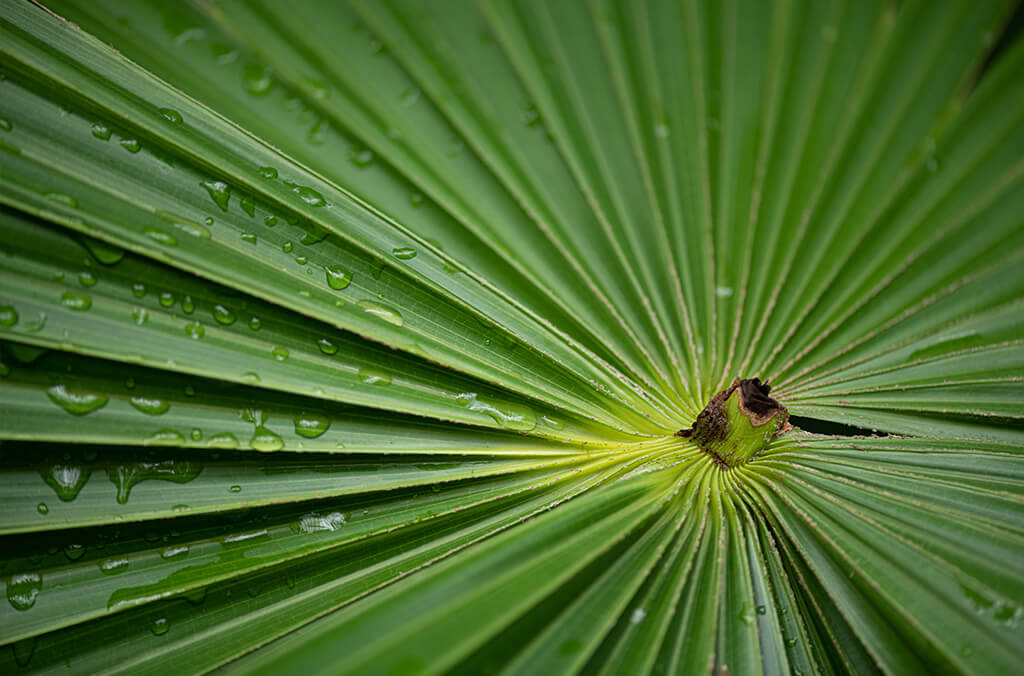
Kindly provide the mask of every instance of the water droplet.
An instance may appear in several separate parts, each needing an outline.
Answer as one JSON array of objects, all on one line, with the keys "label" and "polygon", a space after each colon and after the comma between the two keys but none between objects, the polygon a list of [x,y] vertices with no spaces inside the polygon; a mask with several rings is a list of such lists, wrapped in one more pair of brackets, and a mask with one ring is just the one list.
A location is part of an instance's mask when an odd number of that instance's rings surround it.
[{"label": "water droplet", "polygon": [[210,230],[201,224],[163,210],[157,210],[155,214],[171,223],[174,227],[188,235],[194,237],[201,239],[211,239],[212,236]]},{"label": "water droplet", "polygon": [[762,605],[757,605],[756,610],[757,614],[761,615],[765,615],[766,613],[766,606]]},{"label": "water droplet", "polygon": [[162,617],[154,620],[151,626],[151,630],[154,635],[158,636],[166,634],[169,629],[169,623],[167,619]]},{"label": "water droplet", "polygon": [[184,445],[185,441],[184,436],[176,430],[170,429],[163,429],[154,433],[142,443],[147,446],[179,446]]},{"label": "water droplet", "polygon": [[62,383],[51,387],[47,390],[47,394],[51,401],[59,405],[69,413],[80,416],[90,413],[108,404],[108,397],[103,395],[89,392],[72,390]]},{"label": "water droplet", "polygon": [[130,398],[131,405],[137,410],[149,415],[161,415],[165,413],[169,410],[170,406],[169,402],[160,399],[135,396]]},{"label": "water droplet", "polygon": [[10,576],[7,582],[7,598],[12,607],[19,611],[27,611],[33,607],[42,588],[42,579],[40,573],[21,573]]},{"label": "water droplet", "polygon": [[262,326],[262,321],[257,316],[252,316],[249,320],[248,325],[250,329],[255,331],[259,330]]},{"label": "water droplet", "polygon": [[536,426],[536,417],[534,411],[529,407],[523,404],[502,401],[499,405],[480,399],[476,392],[466,392],[456,396],[456,400],[471,411],[484,413],[490,417],[502,428],[520,431],[530,431]]},{"label": "water droplet", "polygon": [[0,118],[0,130],[7,131],[11,131],[13,128],[13,124],[8,120],[4,118]]},{"label": "water droplet", "polygon": [[85,546],[81,544],[73,543],[64,547],[64,553],[67,559],[71,561],[75,561],[81,558],[85,554],[86,550]]},{"label": "water droplet", "polygon": [[307,534],[311,534],[321,532],[333,532],[339,530],[346,522],[345,514],[335,511],[326,514],[310,513],[302,516],[299,521],[292,525],[293,530]]},{"label": "water droplet", "polygon": [[372,150],[366,149],[353,149],[350,153],[350,159],[353,164],[361,168],[365,168],[373,163],[375,156]]},{"label": "water droplet", "polygon": [[208,440],[206,444],[208,448],[230,449],[234,449],[239,446],[239,442],[235,435],[228,433],[222,433],[211,436]]},{"label": "water droplet", "polygon": [[1024,614],[1024,611],[1018,606],[1007,604],[1000,604],[993,613],[993,618],[998,622],[1007,626],[1016,627]]},{"label": "water droplet", "polygon": [[99,568],[102,573],[109,575],[122,573],[126,571],[129,564],[128,558],[122,557],[121,558],[109,559],[103,561],[99,563]]},{"label": "water droplet", "polygon": [[327,203],[322,194],[312,188],[304,186],[294,186],[293,191],[306,203],[315,207],[324,207]]},{"label": "water droplet", "polygon": [[750,601],[743,603],[738,618],[740,621],[749,626],[753,626],[756,620],[754,606]]},{"label": "water droplet", "polygon": [[261,378],[257,373],[250,371],[244,372],[241,376],[241,380],[248,384],[257,384],[261,382]]},{"label": "water droplet", "polygon": [[198,340],[204,337],[205,333],[205,330],[203,326],[197,322],[192,322],[185,325],[184,329],[186,334],[194,340]]},{"label": "water droplet", "polygon": [[238,493],[242,490],[240,485],[233,485],[229,487],[229,492],[234,493]]},{"label": "water droplet", "polygon": [[84,294],[71,291],[67,291],[62,294],[61,300],[62,305],[76,311],[85,311],[91,308],[92,300],[90,296]]},{"label": "water droplet", "polygon": [[717,286],[715,290],[716,296],[721,297],[730,297],[733,295],[734,291],[732,287],[722,286]]},{"label": "water droplet", "polygon": [[60,500],[66,502],[74,500],[87,482],[91,474],[91,469],[77,465],[65,464],[57,464],[40,470],[41,476],[45,483],[53,489]]},{"label": "water droplet", "polygon": [[139,282],[137,282],[132,284],[132,292],[134,296],[140,298],[144,296],[146,292],[145,285]]},{"label": "water droplet", "polygon": [[276,215],[270,214],[264,217],[264,222],[266,226],[270,227],[274,227],[277,223],[278,219]]},{"label": "water droplet", "polygon": [[[202,466],[192,461],[176,460],[160,460],[125,464],[107,468],[107,476],[117,488],[117,503],[122,504],[127,504],[132,488],[143,481],[152,480],[163,480],[178,483],[186,483],[195,479],[202,470]],[[174,433],[183,442],[181,435],[171,430],[166,430],[162,433]]]},{"label": "water droplet", "polygon": [[343,270],[340,266],[334,265],[324,267],[327,282],[330,288],[336,290],[344,289],[350,285],[352,277],[350,273]]},{"label": "water droplet", "polygon": [[338,350],[338,346],[328,339],[326,338],[319,338],[317,343],[321,352],[327,355],[332,355],[336,354]]},{"label": "water droplet", "polygon": [[285,253],[290,253],[293,249],[293,244],[291,241],[287,241],[282,244],[282,251]]},{"label": "water droplet", "polygon": [[79,274],[78,277],[79,282],[82,286],[89,287],[95,286],[97,283],[97,278],[90,272],[86,271]]},{"label": "water droplet", "polygon": [[257,426],[249,445],[254,449],[261,452],[272,452],[280,450],[284,445],[283,439],[279,435],[265,427],[261,426]]},{"label": "water droplet", "polygon": [[785,639],[785,645],[788,647],[792,647],[796,646],[798,642],[796,638]]},{"label": "water droplet", "polygon": [[41,311],[35,320],[25,322],[25,330],[32,332],[39,332],[46,326],[47,315]]},{"label": "water droplet", "polygon": [[240,206],[245,213],[251,218],[255,216],[255,204],[254,195],[248,194],[243,196],[240,202]]},{"label": "water droplet", "polygon": [[51,201],[58,203],[71,208],[77,208],[78,204],[77,199],[67,194],[55,192],[47,192],[44,196]]},{"label": "water droplet", "polygon": [[15,660],[19,667],[27,667],[31,661],[36,647],[37,637],[32,637],[17,642],[13,644],[13,649]]},{"label": "water droplet", "polygon": [[276,168],[268,166],[264,166],[259,168],[259,172],[262,177],[268,179],[276,179],[278,176],[278,172]]},{"label": "water droplet", "polygon": [[316,438],[322,435],[329,429],[331,422],[326,418],[306,413],[304,413],[294,418],[295,431],[297,435],[307,438]]},{"label": "water droplet", "polygon": [[40,502],[37,506],[37,510],[41,515],[45,515],[49,513],[49,507],[44,502]]},{"label": "water droplet", "polygon": [[187,314],[192,314],[195,309],[195,305],[194,301],[190,295],[185,295],[182,300],[182,310]]},{"label": "water droplet", "polygon": [[236,317],[230,309],[220,304],[215,304],[212,310],[215,320],[221,324],[226,325],[232,324],[236,321]]},{"label": "water droplet", "polygon": [[227,212],[229,204],[230,194],[229,186],[224,181],[208,180],[203,180],[199,185],[205,189],[213,200],[222,211]]},{"label": "water droplet", "polygon": [[420,207],[424,202],[425,198],[423,194],[419,192],[412,192],[409,199],[411,205],[415,208]]},{"label": "water droplet", "polygon": [[404,321],[400,313],[396,310],[385,305],[370,301],[359,301],[358,304],[365,312],[394,325],[398,326],[402,326]]},{"label": "water droplet", "polygon": [[647,614],[646,610],[642,608],[634,608],[630,616],[629,620],[631,624],[638,624],[644,620]]},{"label": "water droplet", "polygon": [[175,237],[171,234],[159,229],[148,226],[143,227],[143,233],[151,239],[165,246],[177,246],[178,243]]},{"label": "water droplet", "polygon": [[188,545],[177,545],[175,546],[169,547],[161,552],[161,558],[166,559],[173,559],[188,554],[190,549]]},{"label": "water droplet", "polygon": [[392,381],[392,377],[389,373],[372,368],[367,367],[359,369],[359,378],[364,384],[382,386],[390,385]]},{"label": "water droplet", "polygon": [[165,119],[174,124],[181,124],[183,120],[181,114],[174,110],[169,108],[159,108],[160,112]]},{"label": "water droplet", "polygon": [[10,305],[0,305],[0,326],[7,326],[7,327],[15,325],[18,321],[19,315],[15,308]]},{"label": "water droplet", "polygon": [[207,587],[202,587],[197,589],[186,592],[182,595],[188,602],[194,605],[198,605],[204,602],[207,592]]},{"label": "water droplet", "polygon": [[283,361],[288,359],[290,353],[287,348],[277,346],[272,347],[272,354],[275,360],[279,361]]},{"label": "water droplet", "polygon": [[403,260],[408,260],[413,258],[418,254],[415,250],[409,247],[398,247],[393,249],[393,255],[397,258]]},{"label": "water droplet", "polygon": [[961,589],[975,611],[979,613],[983,613],[993,607],[994,601],[983,594],[965,585],[961,584]]},{"label": "water droplet", "polygon": [[105,141],[110,139],[113,131],[105,124],[97,122],[92,125],[91,130],[92,135],[97,138]]},{"label": "water droplet", "polygon": [[137,139],[133,138],[125,138],[120,140],[120,145],[126,150],[132,153],[137,153],[141,148],[141,144]]},{"label": "water droplet", "polygon": [[81,241],[86,247],[98,262],[104,265],[113,265],[121,261],[125,254],[125,250],[123,249],[94,238],[82,236]]},{"label": "water droplet", "polygon": [[173,305],[175,301],[174,295],[170,292],[165,292],[159,293],[159,302],[161,306],[165,307],[169,307]]},{"label": "water droplet", "polygon": [[564,428],[564,423],[558,420],[545,415],[541,415],[539,419],[541,423],[548,427],[556,430],[560,430]]},{"label": "water droplet", "polygon": [[273,80],[269,69],[259,64],[250,63],[245,65],[244,70],[244,83],[246,91],[253,96],[262,96],[267,94],[271,89],[273,85]]},{"label": "water droplet", "polygon": [[525,125],[529,127],[534,127],[538,125],[540,121],[540,115],[535,106],[531,105],[520,113],[520,121]]}]

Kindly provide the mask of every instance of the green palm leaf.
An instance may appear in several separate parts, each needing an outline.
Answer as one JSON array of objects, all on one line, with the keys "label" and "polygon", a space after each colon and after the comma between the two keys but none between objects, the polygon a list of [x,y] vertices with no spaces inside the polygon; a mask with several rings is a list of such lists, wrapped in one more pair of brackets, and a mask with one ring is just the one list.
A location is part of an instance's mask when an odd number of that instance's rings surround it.
[{"label": "green palm leaf", "polygon": [[[97,672],[580,673],[1013,673],[1024,660],[1024,424],[1024,42],[1016,38],[1021,14],[1010,2],[745,2],[462,0],[342,3],[196,0],[188,4],[17,0],[0,5],[0,554],[8,602],[0,612],[0,670]],[[794,427],[747,428],[742,409],[725,409],[725,432],[708,433],[718,404],[755,395],[713,396],[738,378],[767,380]]]}]

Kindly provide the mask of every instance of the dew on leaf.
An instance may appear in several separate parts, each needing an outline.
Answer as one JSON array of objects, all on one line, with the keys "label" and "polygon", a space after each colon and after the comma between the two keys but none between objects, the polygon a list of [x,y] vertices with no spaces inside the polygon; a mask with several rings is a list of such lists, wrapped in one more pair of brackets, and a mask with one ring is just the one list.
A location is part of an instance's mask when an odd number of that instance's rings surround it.
[{"label": "dew on leaf", "polygon": [[145,226],[143,229],[143,234],[160,244],[167,246],[177,246],[178,243],[176,238],[171,234],[162,230],[149,226]]},{"label": "dew on leaf", "polygon": [[136,410],[149,415],[161,415],[167,412],[170,408],[169,402],[161,399],[135,396],[130,398],[130,403]]},{"label": "dew on leaf", "polygon": [[107,404],[109,400],[107,396],[101,394],[80,390],[64,384],[56,384],[47,389],[47,394],[50,400],[62,407],[67,412],[77,416],[85,415],[101,408]]},{"label": "dew on leaf", "polygon": [[205,334],[205,330],[203,326],[197,322],[191,322],[186,324],[184,328],[186,335],[195,340],[203,338]]},{"label": "dew on leaf", "polygon": [[102,123],[94,123],[91,128],[92,135],[97,138],[105,141],[111,139],[112,131],[110,127]]},{"label": "dew on leaf", "polygon": [[209,448],[230,449],[234,449],[239,446],[239,442],[235,435],[228,433],[219,433],[208,438],[206,445]]},{"label": "dew on leaf", "polygon": [[272,452],[280,450],[284,445],[283,439],[276,433],[261,425],[256,427],[253,436],[250,441],[249,445],[254,449],[261,452]]},{"label": "dew on leaf", "polygon": [[0,326],[10,327],[15,325],[18,321],[19,315],[16,309],[11,305],[0,305]]},{"label": "dew on leaf", "polygon": [[10,604],[16,611],[27,611],[33,607],[42,589],[42,576],[36,572],[28,572],[11,575],[7,581],[7,597]]},{"label": "dew on leaf", "polygon": [[343,270],[340,266],[334,265],[324,267],[327,282],[330,288],[336,290],[344,289],[350,285],[352,277],[350,273]]},{"label": "dew on leaf", "polygon": [[124,505],[128,502],[132,488],[145,480],[162,480],[177,483],[187,483],[195,479],[202,472],[202,466],[196,462],[184,460],[160,460],[129,463],[108,467],[107,471],[108,477],[117,489],[117,502]]},{"label": "dew on leaf", "polygon": [[328,355],[335,355],[338,351],[338,346],[327,338],[320,338],[317,342],[319,348],[322,353]]},{"label": "dew on leaf", "polygon": [[304,413],[294,418],[294,425],[296,434],[305,438],[316,438],[324,434],[330,427],[330,420],[325,417]]},{"label": "dew on leaf", "polygon": [[215,203],[222,211],[227,212],[229,207],[230,191],[226,182],[215,180],[203,180],[199,185],[204,188]]},{"label": "dew on leaf", "polygon": [[235,314],[228,308],[221,304],[215,304],[212,309],[213,316],[217,322],[223,325],[228,325],[233,324],[236,320]]},{"label": "dew on leaf", "polygon": [[73,501],[78,495],[90,478],[91,471],[88,467],[67,463],[61,463],[48,466],[40,470],[43,481],[54,490],[58,498],[63,502]]},{"label": "dew on leaf", "polygon": [[159,108],[160,112],[163,117],[168,121],[174,124],[182,124],[183,119],[180,113],[172,109],[168,108]]},{"label": "dew on leaf", "polygon": [[62,305],[76,311],[85,311],[90,309],[92,305],[92,298],[85,294],[72,291],[67,291],[62,294],[61,299]]},{"label": "dew on leaf", "polygon": [[361,381],[365,384],[370,385],[383,386],[390,385],[392,381],[391,374],[380,370],[369,367],[360,368],[358,374]]},{"label": "dew on leaf", "polygon": [[397,310],[382,304],[371,301],[359,301],[357,304],[367,313],[382,320],[397,326],[402,326],[404,322],[402,315]]}]

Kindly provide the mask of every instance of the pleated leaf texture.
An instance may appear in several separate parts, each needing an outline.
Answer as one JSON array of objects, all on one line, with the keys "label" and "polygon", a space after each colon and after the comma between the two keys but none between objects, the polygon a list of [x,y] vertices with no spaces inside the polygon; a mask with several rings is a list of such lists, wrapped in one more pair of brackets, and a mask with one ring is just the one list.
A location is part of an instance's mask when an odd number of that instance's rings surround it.
[{"label": "pleated leaf texture", "polygon": [[[0,3],[0,569],[8,600],[0,610],[0,672],[118,673],[571,674],[1015,674],[1024,662],[1024,56],[1020,7],[1001,1],[352,0],[194,0],[10,0]],[[759,377],[789,413],[791,425],[748,460],[729,467],[683,431],[733,379]]]}]

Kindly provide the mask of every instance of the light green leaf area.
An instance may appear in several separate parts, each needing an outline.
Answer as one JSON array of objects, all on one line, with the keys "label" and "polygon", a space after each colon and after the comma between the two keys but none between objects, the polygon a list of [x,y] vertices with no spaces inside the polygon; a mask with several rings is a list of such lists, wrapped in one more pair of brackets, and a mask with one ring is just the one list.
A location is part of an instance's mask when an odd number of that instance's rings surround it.
[{"label": "light green leaf area", "polygon": [[[26,673],[653,674],[1016,674],[1024,660],[1024,70],[1020,2],[571,0],[202,1],[15,0],[0,5],[0,508],[0,673]],[[730,415],[762,415],[745,386],[758,377],[790,417],[747,461],[724,462],[709,400],[740,377]]]}]

